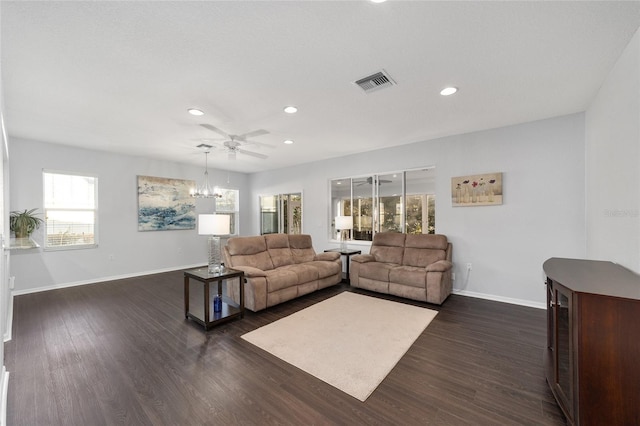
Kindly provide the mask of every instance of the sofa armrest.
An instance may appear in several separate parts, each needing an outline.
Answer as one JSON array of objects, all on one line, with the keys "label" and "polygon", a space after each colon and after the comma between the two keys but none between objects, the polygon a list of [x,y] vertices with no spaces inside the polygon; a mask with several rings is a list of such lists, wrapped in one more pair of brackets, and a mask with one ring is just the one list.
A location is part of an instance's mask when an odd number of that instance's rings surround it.
[{"label": "sofa armrest", "polygon": [[235,266],[231,269],[239,270],[244,272],[245,277],[249,278],[256,277],[266,277],[266,273],[262,270],[254,267],[248,266]]},{"label": "sofa armrest", "polygon": [[324,252],[316,254],[314,260],[321,261],[334,261],[340,258],[340,253],[336,252]]},{"label": "sofa armrest", "polygon": [[426,271],[429,272],[445,272],[451,269],[453,265],[452,263],[446,260],[441,260],[426,266]]},{"label": "sofa armrest", "polygon": [[371,262],[375,261],[375,257],[373,255],[369,254],[360,254],[351,257],[351,260],[360,263],[364,263]]}]

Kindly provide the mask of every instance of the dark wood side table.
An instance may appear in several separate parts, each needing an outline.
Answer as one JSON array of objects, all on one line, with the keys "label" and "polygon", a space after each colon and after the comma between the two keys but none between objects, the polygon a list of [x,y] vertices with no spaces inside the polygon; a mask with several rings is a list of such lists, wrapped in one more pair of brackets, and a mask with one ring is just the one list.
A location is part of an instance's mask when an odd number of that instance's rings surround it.
[{"label": "dark wood side table", "polygon": [[[210,273],[205,265],[205,267],[187,270],[184,271],[184,290],[185,318],[191,319],[204,327],[205,331],[216,325],[244,316],[244,272],[232,269],[226,269],[220,273]],[[222,295],[222,282],[226,280],[237,281],[239,286],[240,303],[237,304],[227,297],[223,296],[221,312],[214,312],[213,301],[211,297],[210,286],[210,282],[217,282],[217,294]],[[203,309],[201,310],[196,306],[190,312],[190,280],[192,279],[203,283],[204,298]]]},{"label": "dark wood side table", "polygon": [[345,282],[349,283],[349,276],[350,260],[350,256],[352,255],[361,254],[361,250],[349,249],[341,250],[343,249],[338,248],[336,249],[328,249],[323,251],[326,252],[337,252],[346,257],[346,277],[344,277],[342,281]]}]

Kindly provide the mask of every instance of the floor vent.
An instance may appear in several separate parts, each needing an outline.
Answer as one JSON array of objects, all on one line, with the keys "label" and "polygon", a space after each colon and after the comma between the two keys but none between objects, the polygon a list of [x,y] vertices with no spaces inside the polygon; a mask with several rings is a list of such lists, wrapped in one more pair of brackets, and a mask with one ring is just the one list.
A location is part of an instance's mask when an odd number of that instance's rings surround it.
[{"label": "floor vent", "polygon": [[354,82],[363,89],[367,93],[389,87],[396,84],[390,76],[383,70],[372,75],[368,76]]}]

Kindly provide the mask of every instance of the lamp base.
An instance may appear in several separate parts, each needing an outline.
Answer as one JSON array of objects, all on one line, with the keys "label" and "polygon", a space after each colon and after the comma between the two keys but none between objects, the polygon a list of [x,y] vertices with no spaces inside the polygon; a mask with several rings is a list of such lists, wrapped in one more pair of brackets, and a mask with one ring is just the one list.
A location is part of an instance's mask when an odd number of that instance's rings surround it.
[{"label": "lamp base", "polygon": [[346,230],[341,230],[340,246],[340,250],[342,251],[346,251],[347,249],[347,241]]},{"label": "lamp base", "polygon": [[214,274],[219,274],[224,272],[224,266],[222,263],[220,237],[214,236],[210,236],[208,240],[208,244],[209,248],[208,253],[208,272]]},{"label": "lamp base", "polygon": [[212,274],[219,274],[224,272],[224,265],[220,264],[209,264],[208,267],[208,272]]}]

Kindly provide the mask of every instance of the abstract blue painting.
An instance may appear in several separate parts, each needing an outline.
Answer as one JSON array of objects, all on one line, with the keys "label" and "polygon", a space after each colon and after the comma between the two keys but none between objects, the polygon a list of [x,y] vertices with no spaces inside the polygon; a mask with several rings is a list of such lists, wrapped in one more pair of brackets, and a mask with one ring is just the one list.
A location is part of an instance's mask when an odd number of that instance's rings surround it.
[{"label": "abstract blue painting", "polygon": [[195,185],[195,181],[189,180],[144,176],[138,176],[138,231],[184,230],[195,229],[196,223],[195,204],[194,199],[190,197],[190,191]]}]

